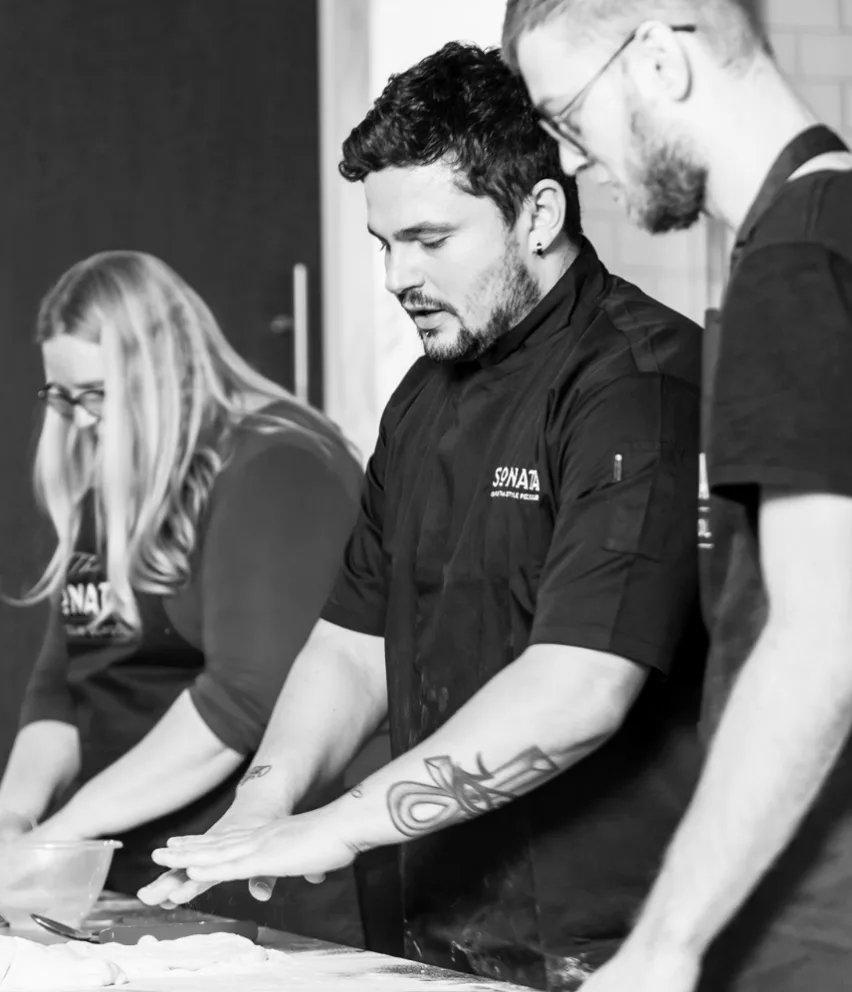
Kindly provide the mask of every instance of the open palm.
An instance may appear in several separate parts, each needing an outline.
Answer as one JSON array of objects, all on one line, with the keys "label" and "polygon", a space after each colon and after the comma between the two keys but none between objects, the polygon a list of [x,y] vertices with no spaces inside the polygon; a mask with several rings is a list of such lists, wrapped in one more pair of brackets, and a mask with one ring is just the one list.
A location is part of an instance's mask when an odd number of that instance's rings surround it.
[{"label": "open palm", "polygon": [[[168,871],[137,893],[140,900],[148,905],[161,905],[168,908],[187,903],[215,885],[216,881],[201,882],[189,879],[184,869],[177,868]],[[209,830],[203,837],[225,836],[231,833],[254,829],[267,824],[271,816],[243,811],[233,805]],[[262,901],[269,900],[276,879],[272,877],[249,878],[249,890],[254,897]]]},{"label": "open palm", "polygon": [[346,841],[337,828],[338,822],[325,808],[306,813],[275,819],[260,825],[207,834],[199,837],[172,838],[167,848],[154,851],[153,860],[168,867],[184,870],[193,882],[213,883],[236,879],[264,876],[304,876],[317,881],[328,872],[351,865],[359,850]]}]

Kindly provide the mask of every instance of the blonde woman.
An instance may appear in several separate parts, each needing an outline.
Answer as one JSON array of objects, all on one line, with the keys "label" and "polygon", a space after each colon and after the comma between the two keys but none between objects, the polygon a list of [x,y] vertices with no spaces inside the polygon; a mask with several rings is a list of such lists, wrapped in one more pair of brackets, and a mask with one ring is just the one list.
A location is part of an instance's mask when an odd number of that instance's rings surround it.
[{"label": "blonde woman", "polygon": [[[8,839],[39,823],[31,836],[41,839],[119,837],[126,846],[117,854],[109,886],[130,894],[159,874],[148,853],[171,835],[205,830],[225,812],[263,733],[289,667],[309,635],[331,588],[357,509],[360,469],[344,438],[323,416],[253,370],[231,349],[208,307],[182,279],[158,259],[135,252],[108,252],[84,260],[65,273],[40,306],[37,331],[47,382],[39,394],[46,407],[34,470],[36,495],[56,531],[56,552],[25,602],[51,600],[52,622],[25,696],[20,730],[0,787],[0,832]],[[247,900],[248,911],[267,913],[261,921],[354,944],[360,939],[351,876],[316,887],[304,882],[280,894],[270,908]],[[218,899],[233,914],[235,893]]]}]

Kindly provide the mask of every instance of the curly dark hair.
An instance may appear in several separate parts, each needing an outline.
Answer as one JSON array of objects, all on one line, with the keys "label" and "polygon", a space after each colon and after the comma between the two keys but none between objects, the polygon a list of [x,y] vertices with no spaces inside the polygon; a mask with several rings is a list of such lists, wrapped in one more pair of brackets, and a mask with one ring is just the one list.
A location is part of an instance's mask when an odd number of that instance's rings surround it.
[{"label": "curly dark hair", "polygon": [[372,108],[345,140],[339,171],[348,182],[362,181],[367,175],[391,167],[422,166],[445,160],[458,171],[460,188],[474,196],[491,198],[509,226],[515,223],[535,184],[543,179],[557,180],[565,193],[566,205],[565,231],[574,243],[583,236],[576,182],[561,171],[557,144],[539,127],[537,115],[522,83],[503,62],[498,48],[484,49],[471,44],[450,42],[403,73],[393,75]]}]

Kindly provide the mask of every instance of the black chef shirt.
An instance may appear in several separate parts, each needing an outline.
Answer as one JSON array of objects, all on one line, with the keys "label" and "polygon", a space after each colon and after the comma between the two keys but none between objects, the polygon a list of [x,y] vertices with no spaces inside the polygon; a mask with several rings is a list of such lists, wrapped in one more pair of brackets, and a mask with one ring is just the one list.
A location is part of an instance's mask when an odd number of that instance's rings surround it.
[{"label": "black chef shirt", "polygon": [[[534,643],[552,643],[616,653],[654,672],[624,729],[605,747],[541,788],[486,817],[408,843],[400,848],[407,956],[541,987],[574,988],[556,975],[622,936],[656,872],[664,846],[683,810],[696,772],[687,690],[702,670],[704,652],[696,617],[696,517],[701,329],[606,270],[587,241],[572,267],[533,311],[478,361],[455,364],[414,363],[384,411],[377,446],[368,467],[360,515],[346,552],[344,567],[323,616],[330,623],[385,638],[392,751],[397,756],[430,736],[484,685]],[[576,700],[553,701],[570,712]]]}]

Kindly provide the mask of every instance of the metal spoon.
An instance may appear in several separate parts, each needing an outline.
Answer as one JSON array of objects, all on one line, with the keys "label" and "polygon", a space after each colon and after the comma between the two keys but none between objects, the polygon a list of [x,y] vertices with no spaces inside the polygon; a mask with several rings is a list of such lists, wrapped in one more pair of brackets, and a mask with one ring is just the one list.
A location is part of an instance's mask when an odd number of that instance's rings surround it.
[{"label": "metal spoon", "polygon": [[159,940],[174,939],[191,935],[217,933],[234,933],[255,942],[258,938],[258,925],[255,921],[218,918],[209,917],[189,922],[170,922],[166,921],[134,924],[126,924],[116,923],[105,928],[94,931],[83,931],[38,914],[31,914],[31,918],[42,927],[65,938],[96,943],[105,943],[116,942],[126,944],[136,944],[142,936],[151,936]]},{"label": "metal spoon", "polygon": [[88,932],[80,930],[38,914],[31,914],[31,919],[45,929],[58,935],[69,939],[80,940],[95,943],[100,943],[97,933]]}]

